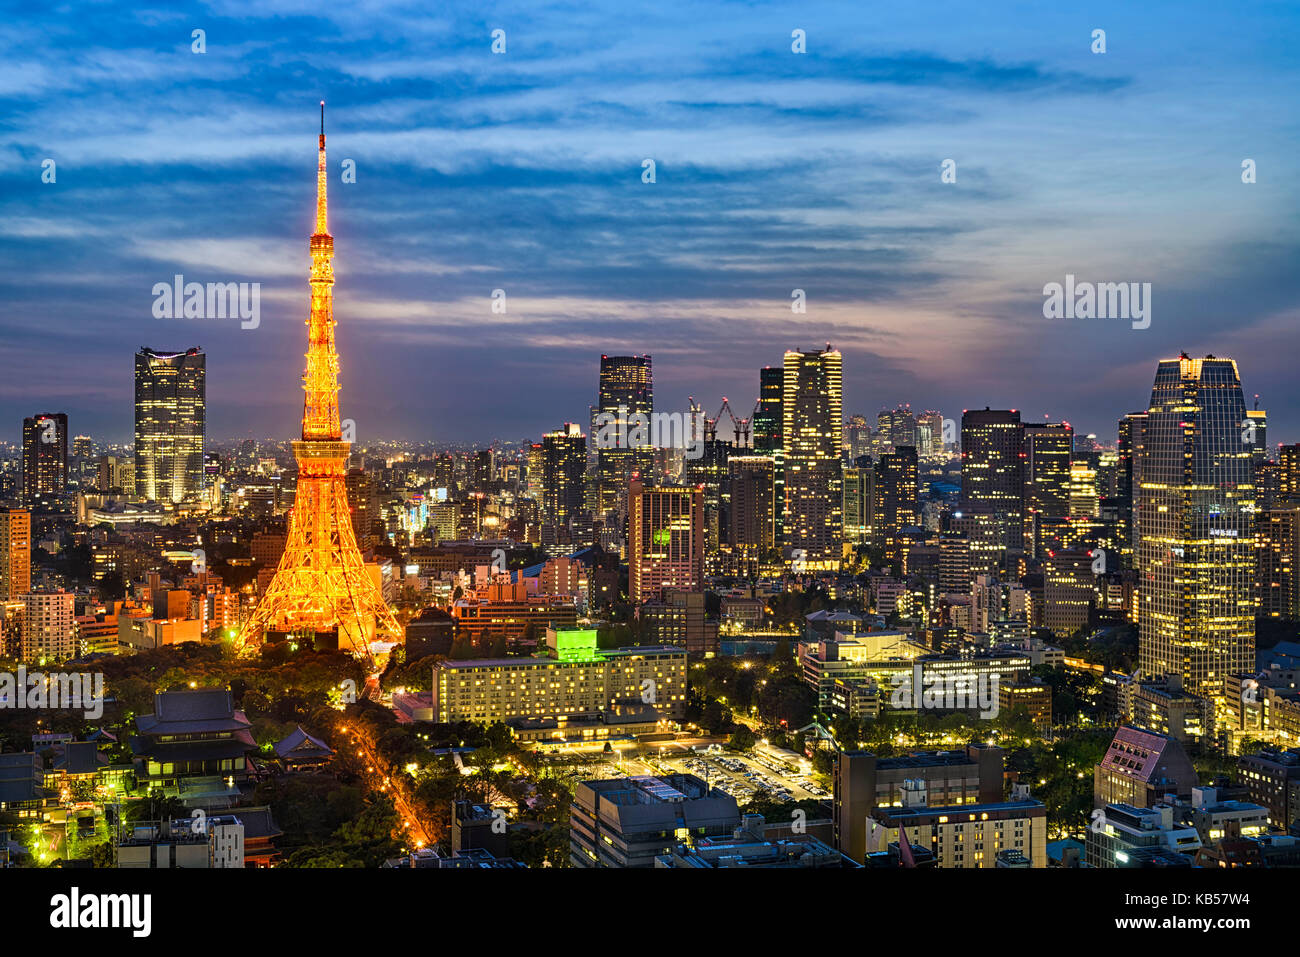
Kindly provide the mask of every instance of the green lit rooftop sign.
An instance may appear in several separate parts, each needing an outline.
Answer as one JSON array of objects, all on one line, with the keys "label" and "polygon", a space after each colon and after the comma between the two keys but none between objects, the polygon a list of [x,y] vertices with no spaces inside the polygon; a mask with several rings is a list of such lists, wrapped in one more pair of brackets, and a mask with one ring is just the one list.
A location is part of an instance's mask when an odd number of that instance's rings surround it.
[{"label": "green lit rooftop sign", "polygon": [[563,661],[597,661],[597,631],[593,629],[576,629],[557,629],[555,641],[556,659]]}]

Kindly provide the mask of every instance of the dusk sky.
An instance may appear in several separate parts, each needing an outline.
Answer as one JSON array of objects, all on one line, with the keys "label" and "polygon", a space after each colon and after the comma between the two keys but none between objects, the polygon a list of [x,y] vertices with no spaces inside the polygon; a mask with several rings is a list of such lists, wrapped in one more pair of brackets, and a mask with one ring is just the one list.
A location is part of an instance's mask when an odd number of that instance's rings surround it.
[{"label": "dusk sky", "polygon": [[[319,101],[326,100],[343,416],[356,420],[356,437],[452,441],[534,438],[568,420],[586,424],[602,353],[653,355],[657,409],[683,411],[691,393],[713,412],[724,394],[746,416],[758,393],[758,367],[830,342],[844,352],[846,415],[904,403],[956,417],[967,407],[1020,408],[1029,422],[1049,414],[1113,442],[1116,417],[1147,405],[1157,360],[1185,352],[1236,357],[1246,392],[1269,411],[1269,441],[1300,442],[1300,394],[1297,389],[1300,10],[1293,4],[984,4],[898,3],[412,4],[249,1],[183,5],[53,4],[39,15],[13,4],[0,23],[0,437],[17,441],[23,415],[66,410],[72,433],[121,442],[131,437],[133,352],[201,346],[207,354],[209,437],[294,437],[299,424]],[[237,319],[154,319],[152,287],[180,273],[190,282],[261,282],[261,326],[242,330]],[[1116,319],[1044,319],[1043,286],[1071,275],[1090,282],[1151,282],[1151,328]],[[807,314],[791,313],[792,289],[806,290]],[[491,313],[495,288],[506,290],[507,314]],[[794,29],[806,31],[807,53],[791,52]],[[492,30],[505,30],[506,53],[492,53]],[[1258,182],[1242,183],[1244,159],[1255,160]],[[644,159],[656,161],[656,183],[641,182]],[[1091,52],[1093,30],[1105,30],[1106,53]],[[956,162],[956,183],[940,181],[944,160]],[[206,53],[192,53],[194,29],[205,30]],[[55,161],[56,182],[41,182],[44,160]],[[340,181],[350,158],[357,182]]]}]

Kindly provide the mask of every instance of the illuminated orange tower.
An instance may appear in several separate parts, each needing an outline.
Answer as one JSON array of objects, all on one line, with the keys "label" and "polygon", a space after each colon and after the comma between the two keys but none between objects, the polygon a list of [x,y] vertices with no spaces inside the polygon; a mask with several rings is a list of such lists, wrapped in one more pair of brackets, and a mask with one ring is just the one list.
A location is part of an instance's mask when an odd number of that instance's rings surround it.
[{"label": "illuminated orange tower", "polygon": [[332,307],[333,241],[327,226],[327,175],[324,124],[324,104],[322,100],[317,179],[316,229],[310,239],[311,267],[310,273],[311,307],[307,321],[308,346],[303,384],[305,394],[301,440],[292,443],[299,468],[295,502],[290,514],[287,544],[275,575],[255,611],[240,631],[239,643],[246,647],[272,632],[311,637],[337,632],[338,646],[369,659],[372,640],[401,641],[403,631],[383,599],[379,585],[367,570],[356,541],[346,494],[345,477],[351,442],[343,441],[338,402],[338,364]]}]

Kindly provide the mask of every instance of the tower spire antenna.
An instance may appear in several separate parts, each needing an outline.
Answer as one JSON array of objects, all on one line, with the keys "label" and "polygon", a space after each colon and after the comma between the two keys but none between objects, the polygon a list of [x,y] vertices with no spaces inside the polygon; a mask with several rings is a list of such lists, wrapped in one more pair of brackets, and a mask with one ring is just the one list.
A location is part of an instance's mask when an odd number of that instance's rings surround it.
[{"label": "tower spire antenna", "polygon": [[[324,117],[325,103],[322,99],[320,103],[321,115],[321,130],[319,138],[318,157],[318,189],[316,227],[315,231],[317,235],[324,235],[328,233],[327,216],[327,174]],[[332,248],[329,253],[332,257]]]}]

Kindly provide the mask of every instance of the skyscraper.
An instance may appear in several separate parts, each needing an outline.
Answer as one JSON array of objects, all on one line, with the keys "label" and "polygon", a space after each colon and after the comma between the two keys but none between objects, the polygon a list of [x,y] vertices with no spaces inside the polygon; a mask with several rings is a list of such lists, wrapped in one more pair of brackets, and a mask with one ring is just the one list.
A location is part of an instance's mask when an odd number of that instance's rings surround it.
[{"label": "skyscraper", "polygon": [[758,407],[753,416],[752,429],[753,450],[757,453],[771,456],[774,464],[773,473],[775,508],[775,542],[778,547],[783,542],[784,512],[784,443],[783,434],[784,368],[767,366],[760,369],[760,389]]},{"label": "skyscraper", "polygon": [[144,347],[135,356],[135,493],[137,498],[164,503],[191,502],[201,497],[204,485],[205,397],[205,355],[196,346],[183,352],[158,352]]},{"label": "skyscraper", "polygon": [[630,481],[628,502],[629,514],[628,560],[629,564],[629,598],[634,605],[660,596],[663,588],[668,587],[690,591],[702,588],[704,547],[703,490],[682,486],[647,487],[638,478]]},{"label": "skyscraper", "polygon": [[770,456],[742,455],[731,457],[728,462],[730,494],[729,498],[728,543],[734,555],[750,567],[755,562],[764,558],[775,546],[775,516],[776,508],[774,474],[775,461]]},{"label": "skyscraper", "polygon": [[897,446],[893,451],[884,453],[875,465],[873,504],[873,544],[882,548],[887,562],[901,563],[905,549],[901,533],[903,529],[918,525],[917,499],[918,495],[918,461],[916,448],[909,446]]},{"label": "skyscraper", "polygon": [[1073,428],[1067,423],[1044,423],[1024,425],[1025,472],[1024,477],[1025,518],[1024,523],[1024,545],[1027,551],[1038,557],[1042,554],[1040,531],[1043,519],[1062,518],[1070,515],[1070,486]]},{"label": "skyscraper", "polygon": [[868,456],[860,456],[855,465],[843,471],[843,506],[844,540],[846,544],[861,544],[871,541],[873,526],[873,497],[875,471]]},{"label": "skyscraper", "polygon": [[25,607],[22,628],[21,657],[25,662],[60,661],[77,655],[74,596],[71,592],[27,593],[22,598]]},{"label": "skyscraper", "polygon": [[1143,443],[1143,433],[1147,416],[1146,412],[1128,413],[1118,421],[1118,436],[1117,449],[1119,457],[1117,480],[1117,497],[1119,501],[1121,523],[1125,550],[1121,557],[1121,567],[1132,568],[1132,557],[1136,548],[1137,534],[1135,514],[1136,498],[1135,470]]},{"label": "skyscraper", "polygon": [[[986,410],[968,410],[963,413],[961,433],[961,480],[960,509],[965,518],[992,525],[991,533],[972,537],[972,547],[976,548],[976,538],[993,543],[1001,540],[1001,547],[1012,551],[1023,548],[1024,479],[1025,469],[1024,430],[1018,410]],[[982,560],[973,562],[973,567],[988,563]]]},{"label": "skyscraper", "polygon": [[[632,435],[636,428],[627,421],[634,416],[646,416],[646,426],[653,411],[653,376],[651,356],[601,356],[597,414],[611,416],[620,436]],[[630,477],[635,473],[648,481],[654,467],[654,448],[647,445],[640,448],[613,447],[597,449],[597,506],[602,516],[610,512],[622,511]]]},{"label": "skyscraper", "polygon": [[24,508],[0,508],[0,602],[17,601],[31,589],[31,531],[30,512]]},{"label": "skyscraper", "polygon": [[582,511],[586,462],[586,440],[577,424],[567,423],[561,428],[543,436],[541,459],[542,477],[542,520],[544,524],[566,526],[578,519]]},{"label": "skyscraper", "polygon": [[946,456],[944,429],[944,419],[940,412],[933,410],[928,410],[920,415],[917,419],[918,441],[918,453],[921,460],[936,461],[943,461]]},{"label": "skyscraper", "polygon": [[68,419],[65,413],[51,413],[25,418],[23,422],[22,451],[22,499],[25,504],[32,505],[52,501],[62,496],[66,490],[68,471]]},{"label": "skyscraper", "polygon": [[784,354],[783,413],[785,504],[784,542],[796,567],[812,571],[838,568],[841,557],[842,529],[841,442],[843,424],[842,407],[842,355],[828,345],[825,350],[807,352],[789,351]]},{"label": "skyscraper", "polygon": [[1300,500],[1300,443],[1290,445],[1280,445],[1278,451],[1278,459],[1280,471],[1280,484],[1279,495],[1284,500]]},{"label": "skyscraper", "polygon": [[1250,670],[1254,663],[1255,532],[1252,445],[1242,440],[1246,408],[1235,360],[1215,358],[1194,359],[1184,356],[1159,362],[1136,465],[1140,636],[1139,665],[1147,675],[1180,675],[1188,692],[1221,697],[1227,675]]}]

